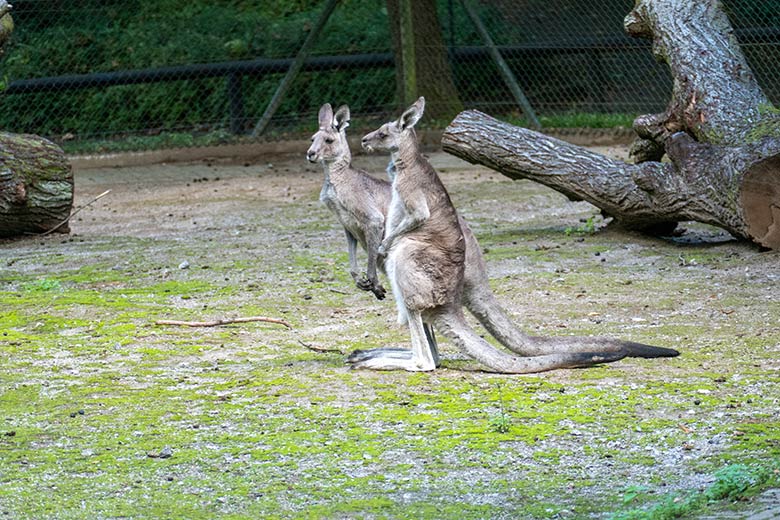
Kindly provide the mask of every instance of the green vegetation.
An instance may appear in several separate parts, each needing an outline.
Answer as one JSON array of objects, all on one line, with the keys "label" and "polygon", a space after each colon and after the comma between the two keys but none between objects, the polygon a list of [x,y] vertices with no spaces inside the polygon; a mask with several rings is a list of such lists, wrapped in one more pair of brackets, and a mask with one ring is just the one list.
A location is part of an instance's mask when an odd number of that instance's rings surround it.
[{"label": "green vegetation", "polygon": [[[714,473],[714,482],[703,491],[685,495],[671,495],[661,502],[648,508],[631,510],[613,515],[611,520],[656,520],[682,518],[705,509],[710,505],[719,501],[734,501],[750,497],[762,486],[769,485],[775,486],[780,485],[779,470],[777,466],[734,464],[722,468]],[[624,503],[629,503],[649,490],[642,486],[629,488],[624,496]]]},{"label": "green vegetation", "polygon": [[[173,0],[154,2],[100,2],[86,0],[53,10],[52,4],[31,2],[15,5],[16,33],[0,67],[8,80],[140,69],[240,60],[294,56],[319,12],[320,1],[210,3]],[[151,83],[96,89],[58,91],[5,97],[0,112],[0,128],[60,137],[66,134],[93,138],[151,132],[184,130],[197,136],[227,128],[228,100],[225,77],[203,78],[190,81]],[[334,12],[328,27],[351,27],[349,31],[326,30],[316,48],[315,54],[364,53],[390,49],[386,11],[373,2],[347,0]],[[319,72],[306,73],[305,81],[299,81],[281,107],[279,115],[286,121],[298,118],[302,110],[307,114],[324,99],[341,100],[353,76],[349,71],[326,74]],[[354,102],[362,112],[391,102],[394,92],[383,87],[393,82],[393,70],[372,71],[362,76],[363,88],[372,95]],[[246,113],[260,114],[282,77],[278,72],[243,82],[243,101]]]},{"label": "green vegetation", "polygon": [[[541,115],[539,119],[543,127],[548,128],[614,128],[618,127],[627,128],[631,128],[635,119],[638,114],[622,113],[605,113],[583,112],[568,112],[556,114]],[[510,123],[522,126],[527,126],[527,121],[520,117],[510,117],[505,119]]]},{"label": "green vegetation", "polygon": [[[21,2],[13,8],[17,29],[0,63],[4,85],[15,80],[101,73],[235,61],[288,58],[294,56],[320,12],[321,2],[311,0],[291,2],[230,1],[205,3],[201,1],[163,0],[157,2],[80,0],[63,6],[44,2]],[[68,89],[5,96],[0,107],[0,128],[50,137],[64,146],[69,153],[99,153],[132,150],[215,145],[242,141],[232,130],[236,123],[244,133],[251,130],[279,84],[282,72],[262,72],[241,76],[241,111],[231,122],[230,78],[198,76],[171,82],[153,82],[82,89]],[[369,117],[395,112],[395,79],[392,67],[307,71],[292,85],[264,139],[272,140],[308,134],[312,128],[309,120],[323,101],[351,104],[353,114]],[[546,113],[541,118],[544,127],[597,127],[629,126],[634,115],[593,113],[593,85],[577,78],[571,86],[571,62],[554,59],[548,63],[534,63],[535,70],[525,70],[522,76],[535,77],[529,95]],[[314,50],[315,55],[391,53],[387,11],[383,1],[344,0],[338,5]],[[465,102],[523,125],[522,118],[512,114],[517,108],[493,64],[487,57],[453,62],[454,81]],[[532,28],[522,26],[492,5],[479,6],[490,30],[501,45],[514,45],[534,40]],[[451,11],[446,0],[438,5],[447,44],[460,48],[483,44],[459,6]],[[526,59],[510,58],[509,63],[521,69],[529,67]],[[603,73],[618,82],[623,74],[617,70]],[[428,125],[441,129],[450,121],[434,121]]]}]

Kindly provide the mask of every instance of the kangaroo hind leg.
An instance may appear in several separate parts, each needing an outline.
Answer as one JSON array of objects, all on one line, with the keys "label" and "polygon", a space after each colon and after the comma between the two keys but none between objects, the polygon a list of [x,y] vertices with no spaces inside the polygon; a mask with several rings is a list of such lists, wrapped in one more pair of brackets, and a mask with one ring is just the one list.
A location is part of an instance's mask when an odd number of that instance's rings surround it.
[{"label": "kangaroo hind leg", "polygon": [[[382,347],[380,348],[365,350],[360,349],[352,352],[348,357],[346,361],[351,364],[356,364],[374,357],[383,357],[396,359],[411,360],[414,352],[410,349],[395,347]],[[440,358],[436,339],[432,325],[424,324],[425,335],[436,367],[440,367]]]},{"label": "kangaroo hind leg", "polygon": [[[377,349],[353,353],[347,361],[352,363],[352,367],[358,369],[385,370],[430,371],[435,369],[438,361],[438,354],[435,348],[435,339],[431,342],[422,319],[420,312],[407,309],[409,319],[408,323],[411,340],[411,350],[391,349]],[[430,338],[434,338],[431,330]]]}]

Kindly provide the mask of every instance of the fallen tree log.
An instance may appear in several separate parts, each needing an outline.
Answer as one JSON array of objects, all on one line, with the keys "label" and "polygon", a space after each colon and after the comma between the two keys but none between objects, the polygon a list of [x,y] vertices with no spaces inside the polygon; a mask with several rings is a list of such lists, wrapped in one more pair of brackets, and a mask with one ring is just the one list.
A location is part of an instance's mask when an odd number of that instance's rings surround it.
[{"label": "fallen tree log", "polygon": [[679,221],[695,220],[723,228],[737,237],[750,239],[770,248],[780,248],[780,157],[780,139],[766,139],[740,148],[697,143],[688,134],[681,132],[669,136],[664,146],[671,162],[626,163],[533,131],[504,123],[478,111],[467,111],[460,114],[445,131],[442,141],[444,150],[469,162],[487,166],[513,179],[530,179],[557,190],[573,200],[585,200],[630,228],[653,232],[668,232]]},{"label": "fallen tree log", "polygon": [[[46,139],[32,135],[19,135],[0,132],[0,238],[28,234],[45,233],[56,228],[57,232],[69,232],[67,221],[73,204],[73,178],[70,166],[61,148]],[[11,7],[6,0],[0,0],[0,55],[15,26],[10,13]]]},{"label": "fallen tree log", "polygon": [[[445,131],[442,142],[444,150],[470,162],[486,165],[512,178],[528,178],[554,188],[575,200],[586,200],[629,227],[656,233],[670,232],[678,221],[693,220],[719,226],[739,238],[749,239],[767,248],[780,249],[780,117],[756,82],[734,38],[730,24],[717,1],[691,2],[687,0],[639,0],[624,24],[631,35],[653,38],[653,51],[657,58],[669,63],[674,79],[672,100],[664,113],[641,116],[633,123],[638,139],[631,151],[637,165],[617,161],[530,130],[514,127],[475,111],[462,112]],[[659,162],[665,154],[671,161]]]},{"label": "fallen tree log", "polygon": [[[45,139],[34,135],[12,134],[0,132],[0,238],[28,234],[44,233],[59,225],[68,218],[73,204],[73,177],[70,165],[60,147]],[[59,227],[58,232],[68,232],[69,228],[67,223]]]}]

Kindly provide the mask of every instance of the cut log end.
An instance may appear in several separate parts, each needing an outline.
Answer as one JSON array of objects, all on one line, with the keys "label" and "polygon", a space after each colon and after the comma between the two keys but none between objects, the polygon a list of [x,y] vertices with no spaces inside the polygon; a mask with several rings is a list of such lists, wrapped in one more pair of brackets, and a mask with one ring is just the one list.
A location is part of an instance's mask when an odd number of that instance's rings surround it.
[{"label": "cut log end", "polygon": [[780,156],[774,156],[755,164],[746,173],[743,179],[739,196],[749,236],[756,242],[765,247],[776,250],[780,250]]},{"label": "cut log end", "polygon": [[11,237],[45,233],[56,227],[58,232],[68,232],[67,219],[71,211],[73,199],[73,173],[65,155],[61,148],[52,142],[38,136],[0,132],[0,237]]}]

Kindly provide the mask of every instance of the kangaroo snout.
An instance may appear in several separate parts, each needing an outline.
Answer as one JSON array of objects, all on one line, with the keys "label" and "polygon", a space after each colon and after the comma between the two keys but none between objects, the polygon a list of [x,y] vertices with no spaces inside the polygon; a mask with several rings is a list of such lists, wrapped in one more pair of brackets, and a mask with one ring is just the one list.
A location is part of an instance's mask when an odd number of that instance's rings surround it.
[{"label": "kangaroo snout", "polygon": [[306,157],[309,162],[313,163],[317,162],[317,155],[315,151],[311,150],[310,150],[308,151],[307,152]]}]

